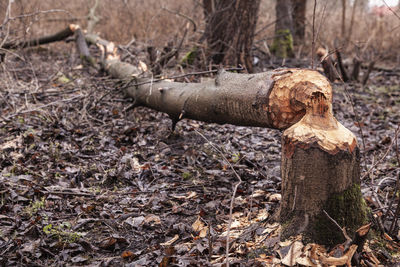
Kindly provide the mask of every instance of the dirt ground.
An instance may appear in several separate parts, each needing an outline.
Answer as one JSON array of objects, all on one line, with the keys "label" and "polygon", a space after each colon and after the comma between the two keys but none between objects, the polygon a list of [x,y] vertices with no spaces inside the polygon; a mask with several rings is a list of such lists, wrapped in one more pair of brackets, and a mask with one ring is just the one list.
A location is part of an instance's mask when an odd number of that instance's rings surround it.
[{"label": "dirt ground", "polygon": [[[180,121],[174,134],[170,132],[171,122],[166,115],[144,108],[128,109],[132,101],[121,94],[119,83],[88,66],[82,66],[73,44],[57,44],[7,54],[0,68],[0,265],[8,266],[217,266],[225,261],[226,237],[233,186],[238,182],[235,172],[244,180],[239,186],[233,204],[230,259],[237,266],[279,266],[287,253],[288,244],[279,241],[279,226],[270,220],[279,205],[280,197],[280,132],[276,130],[211,124],[188,120]],[[364,87],[357,84],[335,84],[334,89],[334,111],[337,118],[357,135],[362,154],[362,193],[372,213],[372,234],[365,246],[365,259],[375,260],[386,267],[398,263],[400,246],[399,191],[395,189],[400,177],[398,148],[400,117],[400,70],[377,69],[372,73],[369,83]],[[140,48],[132,47],[131,54],[140,54]]]}]

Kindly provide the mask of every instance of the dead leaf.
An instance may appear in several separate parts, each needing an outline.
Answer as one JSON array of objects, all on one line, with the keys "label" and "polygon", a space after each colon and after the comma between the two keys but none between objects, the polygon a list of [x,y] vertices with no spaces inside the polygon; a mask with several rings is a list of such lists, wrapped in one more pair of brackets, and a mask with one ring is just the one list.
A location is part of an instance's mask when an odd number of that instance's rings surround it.
[{"label": "dead leaf", "polygon": [[144,223],[149,224],[147,223],[161,224],[161,220],[160,217],[153,214],[150,214],[146,216],[144,220]]},{"label": "dead leaf", "polygon": [[197,220],[192,224],[192,227],[194,231],[199,232],[199,236],[200,238],[204,238],[207,234],[208,228],[202,221],[201,222],[200,215]]},{"label": "dead leaf", "polygon": [[132,251],[123,251],[121,255],[122,258],[127,259],[132,259],[136,256],[135,255]]},{"label": "dead leaf", "polygon": [[281,201],[281,194],[277,193],[270,195],[268,199],[269,201],[273,202],[277,202]]},{"label": "dead leaf", "polygon": [[282,260],[282,263],[289,266],[294,266],[296,263],[296,259],[302,254],[302,250],[304,246],[300,241],[295,241],[291,246],[288,253],[286,255]]},{"label": "dead leaf", "polygon": [[356,245],[351,245],[345,255],[339,258],[333,257],[327,257],[324,255],[323,254],[319,256],[319,259],[322,264],[330,265],[334,265],[338,266],[348,264],[346,265],[351,266],[351,260],[358,246]]},{"label": "dead leaf", "polygon": [[159,244],[163,246],[168,246],[172,245],[175,241],[179,239],[179,235],[177,233],[173,238],[166,242]]}]

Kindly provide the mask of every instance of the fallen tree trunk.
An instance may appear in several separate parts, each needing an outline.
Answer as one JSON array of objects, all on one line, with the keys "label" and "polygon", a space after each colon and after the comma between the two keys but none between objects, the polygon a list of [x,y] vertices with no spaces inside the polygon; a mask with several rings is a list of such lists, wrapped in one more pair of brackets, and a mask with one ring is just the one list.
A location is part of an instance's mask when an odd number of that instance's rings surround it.
[{"label": "fallen tree trunk", "polygon": [[174,123],[183,118],[191,119],[222,124],[227,123],[236,125],[247,126],[265,127],[279,129],[286,129],[298,121],[304,116],[306,107],[305,103],[313,94],[318,92],[324,95],[328,100],[332,102],[332,89],[328,80],[317,71],[305,69],[285,69],[255,74],[245,74],[229,73],[225,71],[220,71],[215,80],[201,83],[181,83],[164,80],[152,82],[149,78],[135,78],[139,72],[137,68],[129,64],[119,61],[118,57],[115,52],[115,48],[111,43],[92,35],[86,37],[89,42],[102,45],[106,55],[103,61],[105,69],[115,78],[125,80],[130,86],[125,87],[126,94],[133,98],[136,106],[145,106],[168,114]]},{"label": "fallen tree trunk", "polygon": [[[126,93],[135,100],[137,105],[146,106],[167,113],[173,121],[185,118],[222,124],[226,123],[245,126],[253,126],[284,129],[298,121],[303,117],[305,108],[303,101],[312,93],[319,92],[331,97],[331,88],[324,78],[316,72],[308,70],[287,69],[280,71],[274,71],[257,74],[239,74],[220,71],[214,81],[199,83],[181,83],[165,81],[143,84],[126,88]],[[319,87],[310,82],[312,80],[327,86]]]},{"label": "fallen tree trunk", "polygon": [[30,47],[45,44],[64,40],[68,37],[73,35],[75,31],[75,30],[79,28],[80,27],[74,24],[70,24],[69,26],[62,30],[54,34],[47,36],[26,41],[8,42],[4,44],[2,48],[6,49],[10,49],[21,48]]}]

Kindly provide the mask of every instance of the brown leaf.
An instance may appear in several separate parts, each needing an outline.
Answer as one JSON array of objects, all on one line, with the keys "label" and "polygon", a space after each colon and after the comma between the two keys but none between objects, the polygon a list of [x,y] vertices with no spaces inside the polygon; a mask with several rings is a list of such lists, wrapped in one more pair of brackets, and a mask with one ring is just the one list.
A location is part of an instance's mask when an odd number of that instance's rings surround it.
[{"label": "brown leaf", "polygon": [[123,251],[121,255],[122,258],[125,259],[131,260],[132,259],[136,256],[135,255],[132,251]]}]

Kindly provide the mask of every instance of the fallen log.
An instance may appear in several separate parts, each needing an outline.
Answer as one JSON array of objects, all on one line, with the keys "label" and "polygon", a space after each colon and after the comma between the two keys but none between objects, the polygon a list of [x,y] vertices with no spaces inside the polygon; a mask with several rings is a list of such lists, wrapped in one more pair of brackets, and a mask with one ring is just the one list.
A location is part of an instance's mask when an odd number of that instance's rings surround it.
[{"label": "fallen log", "polygon": [[73,35],[75,31],[75,30],[80,27],[74,24],[71,24],[64,29],[54,34],[25,41],[8,42],[3,45],[2,48],[6,49],[10,49],[23,48],[35,46],[64,40],[69,37]]},{"label": "fallen log", "polygon": [[328,80],[317,71],[305,69],[284,69],[254,74],[245,74],[231,73],[221,70],[214,80],[201,83],[179,83],[166,80],[154,81],[148,78],[137,78],[138,69],[131,65],[120,61],[115,48],[112,43],[101,39],[96,36],[91,35],[86,37],[90,43],[95,43],[103,47],[106,55],[103,61],[104,68],[115,78],[121,79],[130,85],[125,87],[125,93],[134,100],[136,106],[145,106],[168,114],[172,120],[174,124],[181,119],[185,118],[222,124],[228,123],[233,125],[264,127],[278,129],[285,129],[299,121],[305,115],[306,102],[314,94],[318,92],[324,95],[328,101],[332,102],[332,89]]}]

